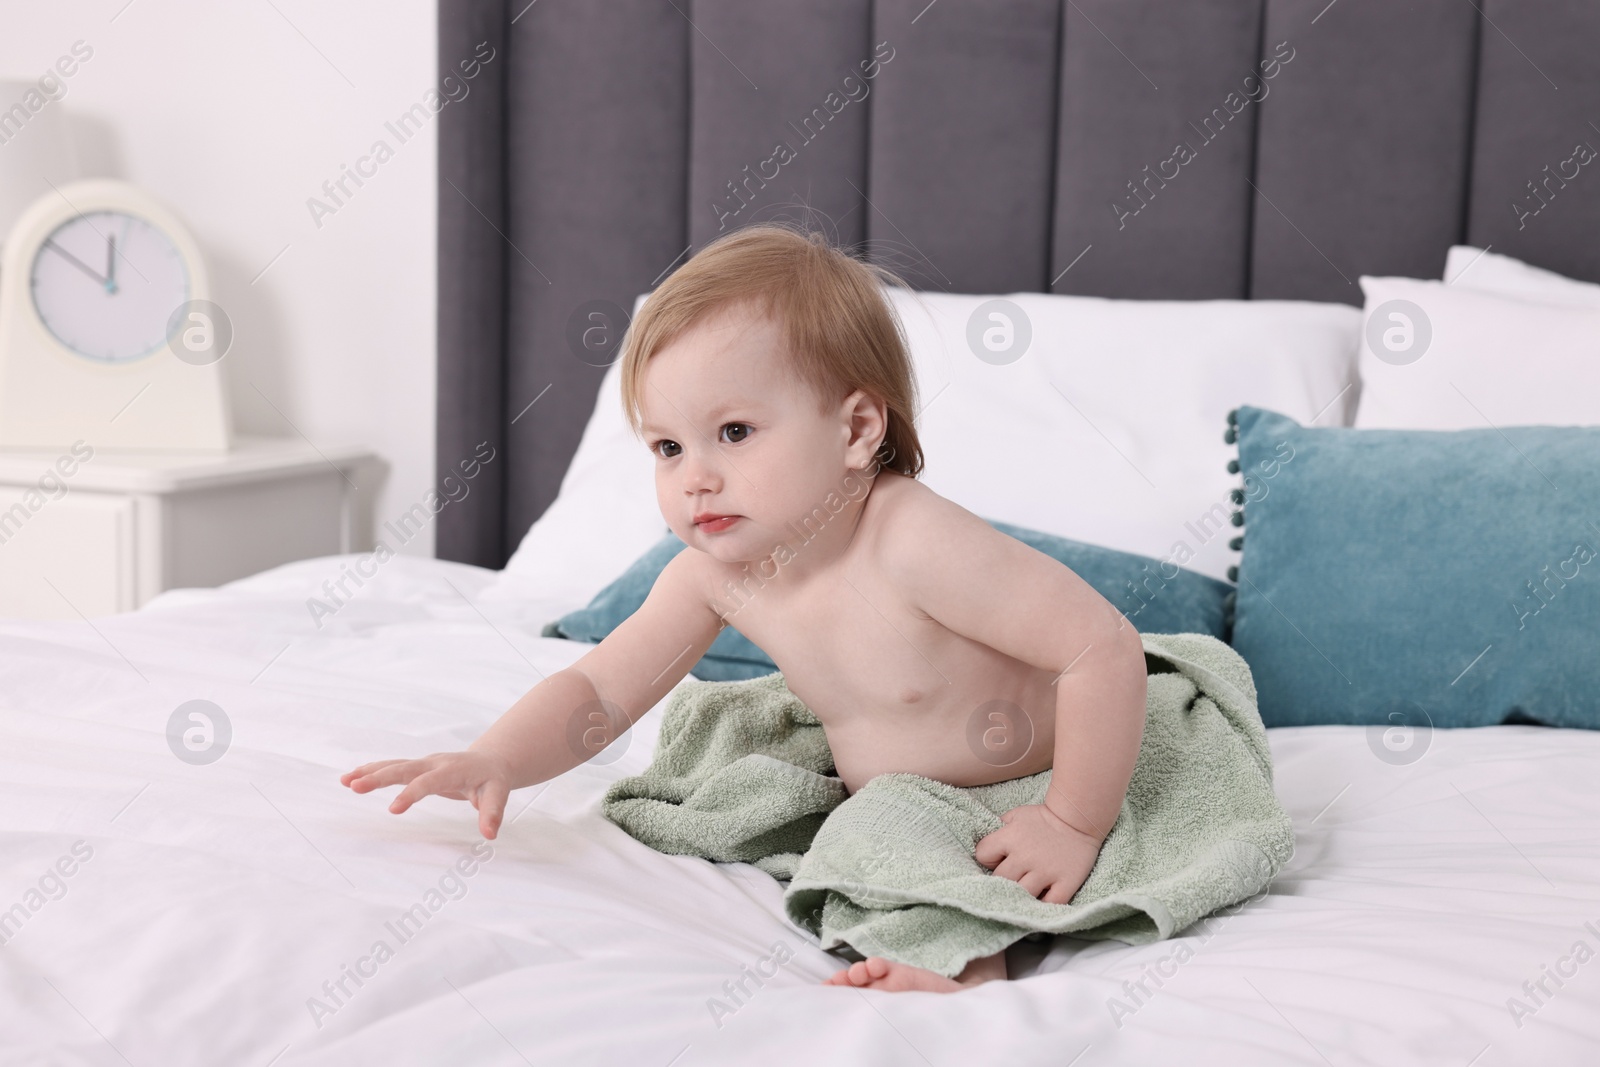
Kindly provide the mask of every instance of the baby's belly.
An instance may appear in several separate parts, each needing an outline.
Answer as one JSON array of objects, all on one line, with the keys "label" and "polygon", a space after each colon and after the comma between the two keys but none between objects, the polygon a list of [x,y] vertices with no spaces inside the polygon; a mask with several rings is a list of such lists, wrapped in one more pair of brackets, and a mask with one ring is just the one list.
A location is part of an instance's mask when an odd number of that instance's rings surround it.
[{"label": "baby's belly", "polygon": [[[909,772],[960,787],[990,784],[1038,773],[1052,765],[1056,701],[1055,672],[1031,665],[947,629],[931,619],[902,613],[897,625],[877,625],[871,611],[745,634],[772,655],[791,691],[803,701],[823,725],[839,777],[852,793],[880,774]],[[885,611],[896,611],[882,596]]]},{"label": "baby's belly", "polygon": [[837,773],[851,794],[882,773],[913,773],[959,787],[983,785],[1034,774],[1052,767],[1054,706],[1035,695],[1022,695],[1020,699],[953,701],[946,705],[861,711],[843,716],[817,712],[832,752]]}]

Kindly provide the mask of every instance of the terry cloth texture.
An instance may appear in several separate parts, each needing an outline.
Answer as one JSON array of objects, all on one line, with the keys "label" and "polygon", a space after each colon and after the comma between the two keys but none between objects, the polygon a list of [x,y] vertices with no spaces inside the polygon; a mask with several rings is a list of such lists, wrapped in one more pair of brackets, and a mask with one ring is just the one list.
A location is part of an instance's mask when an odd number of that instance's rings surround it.
[{"label": "terry cloth texture", "polygon": [[783,901],[790,919],[820,937],[822,948],[879,956],[954,977],[973,958],[988,956],[1034,931],[1139,944],[1167,938],[1209,913],[1261,892],[1294,852],[1293,825],[1274,794],[1270,753],[1248,665],[1232,648],[1208,634],[1142,634],[1150,675],[1142,746],[1124,802],[1089,877],[1068,904],[1044,903],[1010,879],[994,875],[973,858],[977,841],[1000,828],[1004,811],[1043,801],[1051,771],[980,787],[955,787],[911,773],[882,774],[848,797],[835,772],[820,722],[784,685],[781,672],[742,682],[687,682],[668,702],[653,762],[644,773],[614,782],[603,799],[602,812],[631,835],[662,852],[753,864],[789,884]]}]

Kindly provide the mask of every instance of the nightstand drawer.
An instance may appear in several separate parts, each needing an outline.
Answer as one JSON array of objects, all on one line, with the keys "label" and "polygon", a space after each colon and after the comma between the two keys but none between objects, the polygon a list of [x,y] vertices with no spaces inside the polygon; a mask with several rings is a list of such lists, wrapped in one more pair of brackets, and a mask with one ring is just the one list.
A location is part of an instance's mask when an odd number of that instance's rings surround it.
[{"label": "nightstand drawer", "polygon": [[294,560],[342,553],[345,483],[337,471],[327,470],[294,477],[259,481],[237,486],[223,486],[147,499],[150,506],[162,508],[163,587],[211,587]]},{"label": "nightstand drawer", "polygon": [[129,610],[136,606],[136,504],[123,495],[98,494],[73,490],[52,500],[31,487],[0,485],[0,616],[78,619]]}]

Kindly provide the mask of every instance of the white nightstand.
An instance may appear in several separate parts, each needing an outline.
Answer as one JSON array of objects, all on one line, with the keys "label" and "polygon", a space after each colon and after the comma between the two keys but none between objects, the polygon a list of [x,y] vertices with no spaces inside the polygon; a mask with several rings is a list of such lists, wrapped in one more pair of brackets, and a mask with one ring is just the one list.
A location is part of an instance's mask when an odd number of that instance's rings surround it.
[{"label": "white nightstand", "polygon": [[133,610],[162,590],[184,586],[212,586],[292,560],[374,548],[372,499],[386,465],[373,453],[356,447],[315,448],[299,438],[237,437],[232,452],[210,456],[196,453],[95,451],[86,462],[69,450],[0,450],[0,617],[73,618]]}]

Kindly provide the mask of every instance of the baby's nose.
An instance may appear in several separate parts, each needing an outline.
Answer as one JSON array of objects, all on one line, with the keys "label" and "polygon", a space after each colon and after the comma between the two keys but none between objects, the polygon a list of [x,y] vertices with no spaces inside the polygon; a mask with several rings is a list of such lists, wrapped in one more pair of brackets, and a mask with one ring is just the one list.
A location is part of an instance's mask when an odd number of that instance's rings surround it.
[{"label": "baby's nose", "polygon": [[718,463],[691,454],[681,469],[685,491],[691,493],[715,489],[721,486],[722,476]]}]

